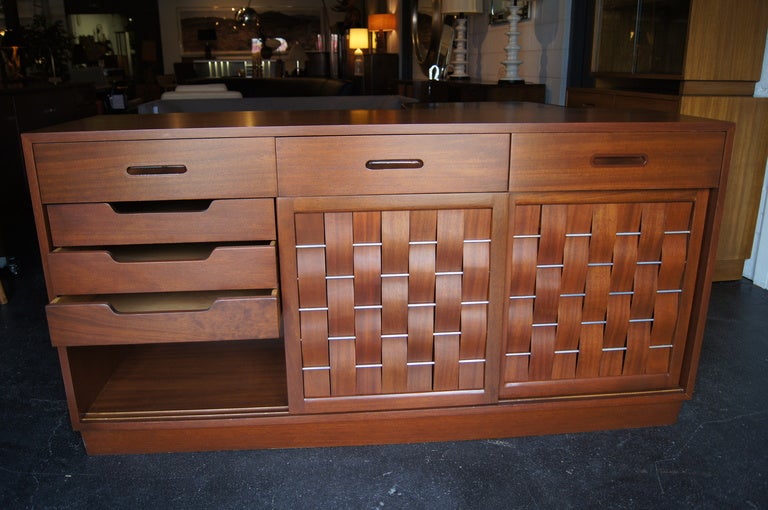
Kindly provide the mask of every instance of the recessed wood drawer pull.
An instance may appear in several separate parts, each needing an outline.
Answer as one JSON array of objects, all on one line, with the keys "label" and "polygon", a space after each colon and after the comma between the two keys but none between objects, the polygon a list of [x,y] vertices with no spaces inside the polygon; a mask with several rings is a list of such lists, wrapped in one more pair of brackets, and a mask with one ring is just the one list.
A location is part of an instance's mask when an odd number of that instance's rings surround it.
[{"label": "recessed wood drawer pull", "polygon": [[178,174],[184,174],[187,170],[186,165],[148,165],[146,166],[129,166],[126,172],[130,175],[155,175]]},{"label": "recessed wood drawer pull", "polygon": [[179,200],[177,201],[161,201],[139,202],[114,202],[108,204],[116,214],[158,213],[191,213],[204,212],[210,209],[214,200]]},{"label": "recessed wood drawer pull", "polygon": [[599,167],[633,166],[645,166],[648,162],[648,157],[643,154],[629,154],[627,155],[596,155],[592,156],[591,161],[592,166]]},{"label": "recessed wood drawer pull", "polygon": [[416,169],[421,168],[425,165],[422,159],[388,159],[384,160],[368,160],[365,165],[367,169],[376,170],[401,169]]}]

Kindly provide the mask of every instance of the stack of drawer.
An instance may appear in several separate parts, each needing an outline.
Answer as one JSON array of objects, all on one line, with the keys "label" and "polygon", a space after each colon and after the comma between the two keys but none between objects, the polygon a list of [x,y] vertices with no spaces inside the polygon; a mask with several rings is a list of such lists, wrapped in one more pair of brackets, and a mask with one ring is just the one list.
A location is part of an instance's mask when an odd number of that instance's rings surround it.
[{"label": "stack of drawer", "polygon": [[[81,388],[76,366],[120,358],[102,384],[77,395],[77,415],[87,420],[96,400],[82,395],[101,394],[129,357],[156,344],[211,342],[232,345],[234,340],[274,339],[281,336],[277,290],[276,234],[274,200],[276,185],[273,138],[218,140],[120,141],[37,144],[35,151],[41,201],[49,223],[50,241],[46,264],[50,301],[47,312],[52,341],[70,361],[72,386]],[[83,357],[75,346],[90,347],[89,363]],[[168,358],[166,372],[173,374],[175,361]],[[151,390],[155,398],[163,398],[156,387]],[[124,410],[121,403],[106,413]],[[206,357],[218,355],[207,346]],[[141,406],[127,405],[136,414]],[[214,401],[202,407],[218,407]],[[133,353],[114,355],[119,350]]]}]

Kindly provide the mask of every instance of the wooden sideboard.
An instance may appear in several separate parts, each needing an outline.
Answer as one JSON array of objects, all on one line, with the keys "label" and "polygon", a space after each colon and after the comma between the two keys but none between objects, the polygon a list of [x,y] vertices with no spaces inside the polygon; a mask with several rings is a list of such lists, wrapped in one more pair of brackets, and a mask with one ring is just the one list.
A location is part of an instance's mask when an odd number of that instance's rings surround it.
[{"label": "wooden sideboard", "polygon": [[387,443],[489,438],[671,424],[692,392],[705,323],[716,240],[733,133],[731,123],[652,113],[581,111],[537,104],[459,103],[385,111],[281,112],[243,112],[95,117],[22,136],[50,305],[46,307],[51,340],[59,353],[71,419],[91,454]]}]

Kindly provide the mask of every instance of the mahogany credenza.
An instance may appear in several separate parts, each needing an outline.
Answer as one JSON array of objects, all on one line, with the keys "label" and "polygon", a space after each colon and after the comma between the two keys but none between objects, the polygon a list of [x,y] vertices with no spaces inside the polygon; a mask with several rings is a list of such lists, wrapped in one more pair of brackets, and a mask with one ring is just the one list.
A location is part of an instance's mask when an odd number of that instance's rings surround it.
[{"label": "mahogany credenza", "polygon": [[98,116],[22,135],[49,301],[47,315],[51,341],[59,353],[72,423],[92,454],[388,443],[490,438],[670,424],[692,392],[704,328],[721,206],[733,135],[733,124],[662,113],[576,110],[530,103],[458,103],[391,110],[308,112],[247,112]]}]

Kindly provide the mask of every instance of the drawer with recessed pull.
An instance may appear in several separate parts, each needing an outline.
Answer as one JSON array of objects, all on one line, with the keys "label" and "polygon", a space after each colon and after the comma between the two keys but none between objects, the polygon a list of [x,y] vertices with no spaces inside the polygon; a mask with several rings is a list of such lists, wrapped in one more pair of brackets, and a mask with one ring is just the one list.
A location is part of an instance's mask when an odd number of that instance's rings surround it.
[{"label": "drawer with recessed pull", "polygon": [[34,144],[34,150],[37,176],[42,202],[46,204],[55,203],[102,202],[264,197],[275,196],[276,189],[274,138],[259,138],[136,140]]},{"label": "drawer with recessed pull", "polygon": [[198,245],[175,245],[111,247],[106,249],[58,248],[48,254],[48,283],[52,294],[59,295],[192,291],[212,290],[265,289],[277,288],[277,264],[275,243],[271,242],[260,245],[228,245],[220,246]]},{"label": "drawer with recessed pull", "polygon": [[725,137],[725,131],[690,133],[645,133],[641,132],[623,133],[604,132],[592,133],[522,133],[512,135],[509,190],[514,191],[559,191],[571,189],[586,190],[657,189],[716,187],[719,181]]},{"label": "drawer with recessed pull", "polygon": [[279,196],[296,196],[468,192],[506,191],[509,165],[509,134],[426,134],[422,135],[338,136],[280,138],[276,139]]},{"label": "drawer with recessed pull", "polygon": [[162,343],[276,338],[280,336],[279,299],[275,290],[259,291],[238,291],[86,296],[66,296],[55,298],[46,308],[48,324],[53,345],[66,345],[70,346],[95,344]]},{"label": "drawer with recessed pull", "polygon": [[47,208],[51,237],[54,246],[84,246],[171,243],[222,242],[259,240],[272,240],[276,238],[274,199],[231,199],[226,200],[120,203],[50,204]]}]

